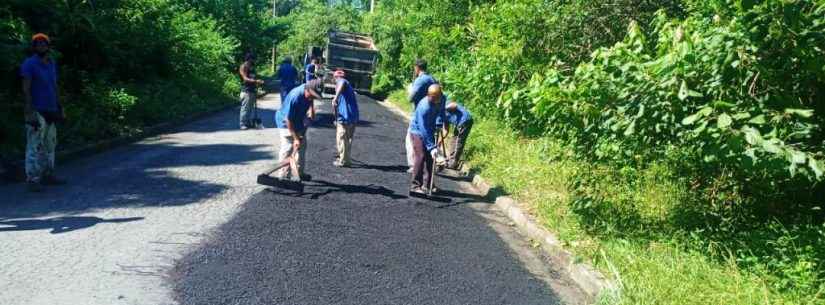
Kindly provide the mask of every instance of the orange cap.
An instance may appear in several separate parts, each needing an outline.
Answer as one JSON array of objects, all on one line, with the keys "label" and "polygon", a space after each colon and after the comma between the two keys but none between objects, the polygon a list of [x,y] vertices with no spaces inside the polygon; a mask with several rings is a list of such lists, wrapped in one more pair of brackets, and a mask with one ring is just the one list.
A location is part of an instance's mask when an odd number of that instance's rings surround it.
[{"label": "orange cap", "polygon": [[50,43],[50,39],[48,35],[42,33],[38,33],[32,36],[32,42],[39,41],[45,41],[48,43]]}]

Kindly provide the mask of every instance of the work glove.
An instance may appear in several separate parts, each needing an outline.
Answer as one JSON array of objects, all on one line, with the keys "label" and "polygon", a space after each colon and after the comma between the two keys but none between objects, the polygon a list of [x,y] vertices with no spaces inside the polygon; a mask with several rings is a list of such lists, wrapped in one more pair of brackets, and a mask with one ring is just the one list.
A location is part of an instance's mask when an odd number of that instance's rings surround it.
[{"label": "work glove", "polygon": [[433,159],[437,159],[436,158],[438,154],[438,153],[437,149],[433,149],[430,151],[430,155],[431,155]]}]

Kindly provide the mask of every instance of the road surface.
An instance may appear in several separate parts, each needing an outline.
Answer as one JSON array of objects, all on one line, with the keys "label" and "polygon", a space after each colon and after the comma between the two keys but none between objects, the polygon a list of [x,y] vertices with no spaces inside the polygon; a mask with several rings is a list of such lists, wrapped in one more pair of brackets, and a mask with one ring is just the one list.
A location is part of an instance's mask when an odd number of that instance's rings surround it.
[{"label": "road surface", "polygon": [[346,169],[333,168],[334,132],[327,103],[319,103],[319,120],[309,132],[308,170],[315,178],[303,195],[272,191],[255,183],[255,176],[273,163],[278,144],[272,118],[279,103],[275,94],[259,101],[267,128],[262,130],[238,131],[237,110],[226,111],[184,126],[175,131],[60,166],[59,174],[70,179],[70,185],[52,188],[41,194],[26,194],[23,184],[0,186],[0,258],[0,304],[470,304],[534,304],[581,303],[581,293],[555,270],[544,256],[519,235],[497,211],[479,196],[471,194],[467,183],[443,179],[438,182],[452,202],[428,202],[407,198],[408,175],[404,168],[403,137],[406,124],[376,103],[362,97],[361,110],[364,123],[357,128],[354,151],[357,168]]}]

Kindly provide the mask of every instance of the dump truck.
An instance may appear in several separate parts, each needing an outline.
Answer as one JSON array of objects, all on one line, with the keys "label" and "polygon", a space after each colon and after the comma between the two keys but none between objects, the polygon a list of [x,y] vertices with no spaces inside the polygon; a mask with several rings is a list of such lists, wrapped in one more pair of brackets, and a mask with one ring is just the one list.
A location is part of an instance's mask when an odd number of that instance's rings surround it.
[{"label": "dump truck", "polygon": [[307,53],[305,60],[308,62],[311,57],[318,57],[318,53],[323,54],[321,59],[324,64],[323,79],[326,94],[334,94],[335,86],[335,82],[332,73],[337,70],[341,69],[346,72],[347,78],[355,90],[362,93],[369,92],[371,88],[373,76],[377,65],[378,53],[372,38],[366,35],[357,33],[338,31],[329,31],[328,36],[327,44],[325,48],[315,47],[311,47]]}]

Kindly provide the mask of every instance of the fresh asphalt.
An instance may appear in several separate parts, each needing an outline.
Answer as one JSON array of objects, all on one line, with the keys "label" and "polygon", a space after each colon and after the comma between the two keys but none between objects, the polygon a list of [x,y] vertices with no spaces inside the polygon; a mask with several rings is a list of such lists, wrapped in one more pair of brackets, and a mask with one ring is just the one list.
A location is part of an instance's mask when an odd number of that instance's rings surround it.
[{"label": "fresh asphalt", "polygon": [[172,273],[177,297],[181,304],[539,304],[580,303],[580,293],[547,265],[547,260],[518,238],[503,218],[480,196],[470,194],[462,184],[442,178],[438,184],[449,202],[407,198],[410,177],[406,171],[403,140],[407,125],[377,103],[363,97],[360,106],[362,124],[356,128],[353,152],[355,163],[352,168],[337,168],[332,165],[335,151],[335,130],[327,110],[328,103],[320,103],[321,115],[309,132],[306,171],[314,177],[301,194],[279,189],[264,189],[247,200],[238,214],[219,228],[214,236],[178,263]]},{"label": "fresh asphalt", "polygon": [[518,235],[507,219],[464,183],[440,178],[437,183],[451,202],[434,202],[407,198],[409,176],[406,171],[402,140],[407,124],[375,102],[362,97],[360,106],[364,122],[356,131],[354,150],[355,168],[333,168],[334,132],[327,102],[319,102],[319,121],[309,130],[308,172],[315,177],[302,194],[270,190],[255,183],[256,175],[272,165],[279,143],[271,120],[280,103],[274,94],[259,101],[266,129],[241,131],[237,127],[237,107],[186,125],[166,134],[60,165],[57,174],[69,179],[70,185],[49,188],[43,194],[27,194],[22,184],[0,186],[0,304],[19,305],[60,304],[96,305],[147,304],[533,304],[582,303],[582,294],[527,240]]}]

